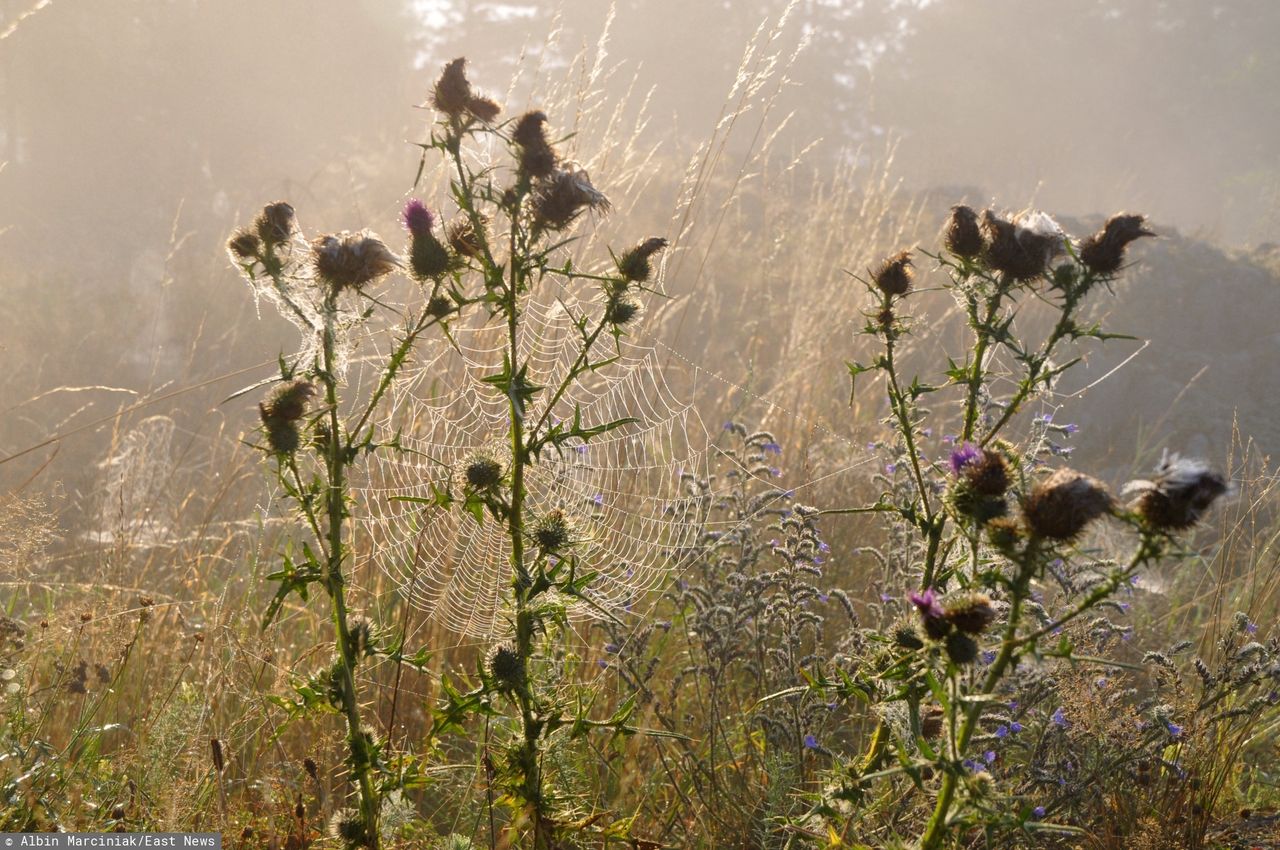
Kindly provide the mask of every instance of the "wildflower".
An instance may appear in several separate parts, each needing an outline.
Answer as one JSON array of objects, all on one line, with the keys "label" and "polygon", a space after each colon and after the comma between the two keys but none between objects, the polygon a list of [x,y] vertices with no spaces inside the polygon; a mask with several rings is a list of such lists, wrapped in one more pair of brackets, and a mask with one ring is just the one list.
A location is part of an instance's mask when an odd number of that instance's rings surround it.
[{"label": "wildflower", "polygon": [[359,289],[393,271],[397,264],[397,258],[378,237],[366,231],[354,233],[344,232],[338,234],[319,237],[312,244],[312,257],[315,270],[318,276],[336,290],[347,288]]},{"label": "wildflower", "polygon": [[892,636],[895,643],[902,648],[913,650],[922,649],[925,645],[914,623],[904,621],[895,626],[892,632]]},{"label": "wildflower", "polygon": [[431,102],[434,107],[452,118],[457,119],[469,116],[487,122],[493,121],[501,111],[500,106],[492,100],[474,93],[465,72],[466,58],[457,58],[446,64],[440,77],[434,85]]},{"label": "wildflower", "polygon": [[372,656],[375,652],[373,622],[366,617],[362,616],[354,616],[348,620],[348,631],[351,641],[352,650],[357,659],[368,656]]},{"label": "wildflower", "polygon": [[1109,218],[1101,230],[1084,240],[1079,249],[1080,260],[1092,273],[1104,275],[1113,274],[1121,267],[1128,244],[1140,238],[1156,235],[1145,227],[1145,217],[1140,215],[1121,213]]},{"label": "wildflower", "polygon": [[1023,513],[1030,528],[1036,535],[1053,540],[1068,541],[1079,535],[1087,525],[1113,508],[1112,497],[1101,482],[1081,473],[1068,469],[1060,469],[1035,486],[1023,503]]},{"label": "wildflower", "polygon": [[1166,453],[1158,465],[1153,479],[1129,482],[1124,488],[1123,493],[1138,493],[1131,506],[1151,528],[1163,531],[1183,530],[1195,524],[1219,497],[1229,490],[1227,478],[1211,469],[1207,463],[1198,459],[1184,459],[1175,454]]},{"label": "wildflower", "polygon": [[1038,820],[1044,818],[1046,814],[1046,808],[1043,806],[1036,806],[1033,810],[1032,815],[1034,819]]},{"label": "wildflower", "polygon": [[1183,731],[1182,727],[1167,719],[1164,724],[1167,732],[1168,732],[1171,738],[1177,738],[1181,735]]},{"label": "wildflower", "polygon": [[666,239],[659,237],[652,237],[624,253],[617,263],[619,271],[626,281],[635,282],[643,282],[648,280],[652,273],[651,257],[667,247],[668,243]]},{"label": "wildflower", "polygon": [[966,441],[951,452],[949,462],[952,472],[957,475],[961,474],[966,467],[978,461],[982,456],[983,450],[974,443]]},{"label": "wildflower", "polygon": [[402,215],[403,221],[411,237],[410,254],[410,267],[415,277],[420,280],[435,278],[447,271],[450,263],[448,252],[433,233],[435,217],[419,199],[412,199],[407,202]]},{"label": "wildflower", "polygon": [[1008,737],[1010,733],[1009,726],[1002,724],[995,729],[994,734],[997,739],[1004,739]]},{"label": "wildflower", "polygon": [[967,591],[951,596],[943,605],[943,616],[949,623],[962,632],[974,635],[981,634],[995,620],[996,612],[988,595],[975,591]]},{"label": "wildflower", "polygon": [[558,157],[547,139],[545,128],[547,117],[542,111],[530,111],[521,116],[513,129],[512,138],[519,150],[519,167],[521,174],[530,178],[541,179],[550,178],[558,166]]},{"label": "wildflower", "polygon": [[988,266],[1019,281],[1031,280],[1043,274],[1049,261],[1062,250],[1064,239],[1061,230],[1053,219],[1041,212],[1032,213],[1016,221],[997,216],[992,210],[985,210],[982,225],[986,242],[984,258]]},{"label": "wildflower", "polygon": [[471,492],[482,493],[492,492],[501,485],[506,475],[507,465],[497,452],[479,450],[464,460],[460,471],[459,482],[464,489]]},{"label": "wildflower", "polygon": [[458,256],[473,258],[479,257],[483,253],[484,237],[484,230],[487,223],[487,217],[479,213],[476,217],[479,223],[478,229],[471,216],[465,215],[449,223],[446,229],[446,235],[450,247]]},{"label": "wildflower", "polygon": [[533,538],[541,550],[548,553],[556,553],[570,546],[574,541],[575,536],[573,525],[569,516],[559,509],[554,509],[537,518],[533,530]]},{"label": "wildflower", "polygon": [[888,296],[905,296],[910,290],[913,277],[913,272],[910,251],[901,251],[885,260],[872,275],[872,280],[875,286],[883,293]]},{"label": "wildflower", "polygon": [[1050,718],[1053,723],[1060,728],[1066,728],[1069,724],[1065,716],[1063,707],[1059,706],[1053,713]]},{"label": "wildflower", "polygon": [[820,745],[816,737],[812,734],[807,734],[804,736],[803,743],[804,747],[811,750],[816,750],[820,748]]},{"label": "wildflower", "polygon": [[945,648],[948,658],[957,665],[963,665],[971,663],[975,660],[978,654],[978,645],[972,637],[962,632],[957,631],[950,634],[946,639]]},{"label": "wildflower", "polygon": [[1009,730],[1011,734],[1017,734],[1023,730],[1023,726],[1019,722],[1015,721],[1009,725]]},{"label": "wildflower", "polygon": [[281,201],[266,205],[256,218],[254,224],[256,234],[268,251],[278,244],[286,242],[292,237],[295,227],[295,212],[292,206],[286,202]]},{"label": "wildflower", "polygon": [[937,595],[933,588],[927,588],[921,592],[911,592],[908,597],[909,601],[916,607],[927,635],[934,640],[939,640],[946,636],[950,629],[950,624],[945,618],[945,612],[937,599]]},{"label": "wildflower", "polygon": [[523,660],[516,651],[504,644],[498,646],[491,652],[487,664],[489,674],[495,681],[499,687],[505,690],[517,690],[523,687],[525,680],[525,666]]},{"label": "wildflower", "polygon": [[944,245],[955,256],[971,259],[979,255],[983,248],[983,240],[976,212],[968,205],[956,205],[951,208],[951,215],[944,229]]},{"label": "wildflower", "polygon": [[317,393],[315,385],[308,381],[300,380],[290,380],[277,385],[259,406],[260,415],[264,422],[277,421],[292,422],[304,417],[309,400]]},{"label": "wildflower", "polygon": [[343,808],[336,811],[329,820],[328,830],[331,837],[349,846],[356,846],[365,842],[365,826],[359,812],[349,808]]},{"label": "wildflower", "polygon": [[638,316],[642,308],[641,302],[634,297],[623,295],[610,297],[606,302],[604,314],[604,320],[611,325],[620,326],[630,323]]},{"label": "wildflower", "polygon": [[236,260],[247,260],[257,258],[261,251],[261,240],[256,234],[247,230],[242,229],[236,231],[228,241],[227,248],[230,255]]},{"label": "wildflower", "polygon": [[429,299],[426,308],[427,314],[438,319],[443,319],[457,311],[457,305],[451,297],[445,294],[436,294]]},{"label": "wildflower", "polygon": [[573,167],[557,168],[550,177],[539,186],[533,197],[531,204],[535,224],[540,228],[553,231],[561,230],[569,226],[584,210],[608,211],[611,206],[606,196],[593,186],[586,171]]}]

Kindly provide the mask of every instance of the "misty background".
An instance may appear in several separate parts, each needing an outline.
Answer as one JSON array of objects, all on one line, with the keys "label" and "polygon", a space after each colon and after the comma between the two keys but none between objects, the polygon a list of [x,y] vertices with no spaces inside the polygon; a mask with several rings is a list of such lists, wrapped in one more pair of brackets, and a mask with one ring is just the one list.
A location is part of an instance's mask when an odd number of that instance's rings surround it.
[{"label": "misty background", "polygon": [[[1208,451],[1227,445],[1234,419],[1265,448],[1280,446],[1270,407],[1280,363],[1276,279],[1280,218],[1280,5],[1268,0],[802,0],[654,0],[510,2],[351,0],[0,0],[0,357],[6,363],[0,448],[7,455],[127,406],[250,367],[291,344],[288,326],[258,311],[223,253],[224,238],[266,201],[288,198],[308,230],[370,227],[390,235],[415,173],[430,112],[418,109],[445,60],[467,55],[475,84],[505,103],[508,116],[539,102],[536,81],[574,82],[584,52],[609,71],[588,81],[635,123],[623,123],[652,154],[653,178],[631,208],[642,234],[670,232],[683,171],[738,97],[769,117],[721,139],[744,184],[755,178],[762,199],[726,219],[740,241],[778,239],[780,204],[802,207],[843,175],[882,166],[894,187],[900,232],[928,245],[950,203],[1043,208],[1080,234],[1119,209],[1145,212],[1165,239],[1140,252],[1143,262],[1112,306],[1111,326],[1153,341],[1134,360],[1079,401],[1086,447],[1134,454],[1136,433]],[[774,309],[787,309],[794,268],[718,265],[709,254],[668,277],[673,293],[724,301],[767,276]],[[235,428],[253,428],[252,414],[217,407],[233,382],[186,394],[166,408],[227,417]],[[747,45],[771,32],[754,61],[778,64],[762,92],[735,87]],[[702,364],[743,383],[759,367],[730,357]],[[1108,373],[1139,348],[1135,343],[1090,363],[1090,381]],[[17,481],[49,458],[36,452],[0,472]],[[711,346],[673,339],[671,344],[697,360],[713,356]],[[839,382],[847,352],[833,350],[823,368]],[[721,353],[734,351],[734,326],[715,332]],[[837,244],[847,222],[832,220],[807,226],[828,228]],[[768,394],[789,380],[780,375],[753,385]],[[834,258],[829,286],[845,286]],[[849,264],[865,248],[849,237]]]}]

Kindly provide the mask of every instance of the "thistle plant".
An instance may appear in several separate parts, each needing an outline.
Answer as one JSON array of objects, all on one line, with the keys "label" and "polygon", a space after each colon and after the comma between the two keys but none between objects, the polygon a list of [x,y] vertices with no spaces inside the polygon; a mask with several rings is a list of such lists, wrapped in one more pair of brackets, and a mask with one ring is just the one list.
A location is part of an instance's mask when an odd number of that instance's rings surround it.
[{"label": "thistle plant", "polygon": [[[591,213],[606,213],[611,205],[584,170],[564,160],[551,141],[546,114],[535,110],[499,124],[497,106],[473,92],[461,59],[447,65],[431,96],[439,117],[422,152],[442,157],[459,217],[447,229],[453,275],[479,280],[470,301],[485,313],[501,339],[502,358],[482,380],[507,400],[506,432],[462,461],[446,487],[439,488],[424,509],[462,512],[466,521],[498,524],[504,531],[509,569],[505,633],[482,662],[476,686],[464,692],[448,683],[434,734],[460,728],[470,715],[511,716],[515,727],[493,772],[512,814],[505,828],[537,849],[555,846],[568,818],[545,775],[544,756],[554,737],[578,739],[599,728],[621,732],[629,710],[625,705],[609,719],[592,719],[588,707],[563,698],[548,683],[557,661],[543,651],[565,625],[574,605],[607,616],[590,594],[593,571],[582,555],[582,525],[573,505],[534,509],[528,500],[530,470],[551,455],[583,450],[588,443],[635,420],[588,421],[573,399],[576,387],[617,359],[621,340],[639,319],[643,295],[652,291],[653,261],[667,242],[653,237],[608,260],[601,271],[582,271],[566,252],[572,226]],[[576,355],[551,385],[536,385],[519,339],[529,299],[583,287],[594,288],[598,296],[571,319],[576,332]],[[490,143],[510,153],[510,163],[477,169],[467,146]]]},{"label": "thistle plant", "polygon": [[[1171,534],[1191,527],[1228,486],[1225,479],[1202,462],[1166,457],[1153,480],[1131,483],[1127,505],[1092,475],[1053,466],[1048,458],[1061,452],[1045,438],[1050,417],[1037,417],[1029,438],[1018,441],[1011,433],[1022,412],[1080,359],[1070,345],[1114,337],[1083,318],[1089,299],[1107,288],[1121,271],[1127,245],[1151,234],[1140,215],[1114,215],[1098,233],[1076,243],[1047,214],[1036,212],[1013,217],[957,206],[943,230],[944,252],[929,254],[967,320],[969,336],[966,358],[948,360],[943,379],[935,384],[903,372],[901,349],[914,330],[907,309],[913,297],[916,258],[906,250],[885,260],[864,280],[874,300],[864,332],[878,341],[882,350],[869,364],[849,363],[852,378],[870,372],[883,378],[893,438],[889,485],[875,505],[854,510],[886,515],[919,583],[908,595],[911,611],[881,641],[886,647],[869,670],[847,678],[836,690],[878,703],[882,719],[863,758],[851,764],[834,798],[860,800],[871,777],[882,775],[895,752],[901,769],[922,789],[936,782],[931,813],[919,839],[921,848],[935,850],[971,828],[1039,829],[1039,814],[1016,797],[995,803],[992,779],[973,743],[998,724],[1002,690],[1021,666],[1049,658],[1080,661],[1071,636],[1082,617],[1104,605],[1139,569],[1177,550]],[[1109,517],[1129,528],[1136,538],[1127,560],[1100,565],[1077,546],[1092,526]],[[1038,341],[1021,336],[1016,321],[1032,301],[1049,304],[1051,325]],[[947,399],[957,410],[950,454],[931,460],[924,451],[928,434],[946,424]],[[1046,578],[1087,574],[1075,566],[1086,560],[1091,570],[1051,611],[1041,588]],[[928,397],[943,414],[923,406]]]}]

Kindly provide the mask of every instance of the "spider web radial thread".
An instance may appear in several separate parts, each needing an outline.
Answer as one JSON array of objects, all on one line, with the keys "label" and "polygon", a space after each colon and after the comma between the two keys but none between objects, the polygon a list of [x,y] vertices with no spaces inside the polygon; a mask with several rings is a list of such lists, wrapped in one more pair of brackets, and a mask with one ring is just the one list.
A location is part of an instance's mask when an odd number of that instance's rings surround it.
[{"label": "spider web radial thread", "polygon": [[[386,406],[382,434],[398,433],[401,450],[381,453],[362,489],[374,562],[428,618],[462,636],[488,639],[503,630],[502,610],[511,582],[510,545],[505,526],[487,516],[482,524],[457,507],[448,510],[416,500],[431,500],[434,488],[444,489],[460,465],[477,450],[506,444],[510,409],[505,394],[481,379],[500,371],[507,342],[505,325],[479,317],[451,329],[456,348],[439,339],[419,351],[417,364],[398,381]],[[603,335],[593,351],[594,362],[612,356],[612,363],[581,376],[556,402],[547,419],[571,421],[577,412],[585,429],[625,419],[634,420],[585,443],[576,439],[558,451],[550,446],[526,470],[526,507],[532,519],[557,508],[573,518],[579,570],[596,573],[586,593],[593,603],[570,606],[574,614],[624,613],[666,577],[673,551],[688,547],[699,532],[688,483],[705,475],[709,451],[708,433],[691,405],[680,402],[665,382],[655,350]],[[528,422],[537,423],[578,357],[583,336],[577,321],[585,314],[594,321],[600,306],[565,298],[526,301],[517,343],[530,382],[543,388],[525,414]]]}]

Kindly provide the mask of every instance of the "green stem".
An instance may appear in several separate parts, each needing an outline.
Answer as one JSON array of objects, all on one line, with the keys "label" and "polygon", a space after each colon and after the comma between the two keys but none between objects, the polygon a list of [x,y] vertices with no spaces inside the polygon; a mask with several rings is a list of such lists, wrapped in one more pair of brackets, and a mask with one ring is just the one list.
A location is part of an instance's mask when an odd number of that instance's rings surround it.
[{"label": "green stem", "polygon": [[330,431],[326,455],[328,490],[326,501],[328,550],[324,586],[330,598],[338,659],[335,673],[341,693],[342,710],[347,723],[352,772],[360,793],[360,810],[364,833],[364,846],[377,850],[379,842],[378,826],[379,802],[372,778],[370,743],[361,728],[361,719],[354,672],[357,661],[349,630],[343,570],[343,540],[346,515],[346,452],[341,432],[337,378],[335,374],[336,358],[335,326],[337,313],[336,295],[326,296],[323,338],[323,370],[320,377],[325,387]]}]

